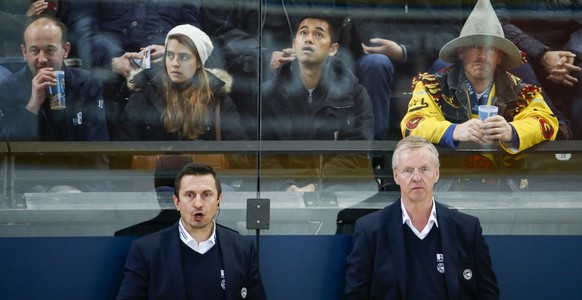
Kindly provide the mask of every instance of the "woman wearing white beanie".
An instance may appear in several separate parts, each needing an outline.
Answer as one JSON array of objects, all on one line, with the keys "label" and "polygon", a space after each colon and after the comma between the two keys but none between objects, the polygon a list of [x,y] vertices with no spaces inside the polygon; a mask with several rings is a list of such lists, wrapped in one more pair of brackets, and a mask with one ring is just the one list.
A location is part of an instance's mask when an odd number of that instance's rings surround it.
[{"label": "woman wearing white beanie", "polygon": [[203,67],[212,52],[213,46],[209,37],[201,30],[191,25],[179,25],[170,30],[166,38],[165,47],[165,56],[162,69],[156,68],[143,70],[131,77],[128,83],[135,91],[129,99],[122,115],[121,125],[115,139],[122,140],[193,140],[197,139],[210,140],[235,140],[246,139],[246,135],[240,123],[240,117],[229,95],[232,82],[232,77],[222,70],[208,70]]}]

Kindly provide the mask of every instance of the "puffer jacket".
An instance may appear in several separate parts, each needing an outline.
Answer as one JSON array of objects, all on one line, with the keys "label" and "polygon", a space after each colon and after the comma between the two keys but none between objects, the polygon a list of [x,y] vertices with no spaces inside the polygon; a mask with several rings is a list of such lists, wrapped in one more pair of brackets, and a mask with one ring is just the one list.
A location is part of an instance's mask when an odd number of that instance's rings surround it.
[{"label": "puffer jacket", "polygon": [[299,66],[296,61],[283,66],[275,78],[265,84],[263,91],[262,138],[268,140],[370,140],[373,136],[373,119],[371,102],[367,92],[352,73],[336,60],[325,65],[321,82],[310,95],[303,85],[299,77]]},{"label": "puffer jacket", "polygon": [[[166,103],[161,94],[161,69],[150,69],[133,76],[132,80],[140,89],[131,95],[121,117],[121,123],[115,139],[141,141],[184,140],[181,132],[169,133],[164,127],[161,117],[166,107]],[[244,140],[248,138],[241,124],[239,115],[229,95],[232,82],[232,77],[224,71],[210,68],[209,73],[211,86],[215,100],[220,102],[220,118],[221,140]],[[206,140],[217,140],[216,131],[215,106],[208,111],[208,122],[205,127],[205,132],[197,139]]]}]

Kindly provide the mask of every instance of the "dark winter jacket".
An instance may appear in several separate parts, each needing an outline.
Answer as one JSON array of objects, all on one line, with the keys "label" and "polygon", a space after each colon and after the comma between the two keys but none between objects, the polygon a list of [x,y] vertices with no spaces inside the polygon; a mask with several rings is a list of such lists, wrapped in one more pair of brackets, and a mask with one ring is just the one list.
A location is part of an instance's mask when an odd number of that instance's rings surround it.
[{"label": "dark winter jacket", "polygon": [[[119,140],[152,141],[184,140],[180,131],[175,133],[169,133],[164,126],[161,116],[166,107],[166,103],[161,94],[161,74],[159,70],[151,69],[134,76],[134,80],[140,89],[131,95],[121,117],[121,125],[115,138]],[[214,97],[220,102],[220,118],[221,140],[243,140],[247,139],[245,131],[241,125],[239,115],[229,95],[232,79],[226,72],[219,70],[209,69],[210,82]],[[209,112],[209,120],[204,133],[197,139],[206,140],[217,140],[214,106]]]},{"label": "dark winter jacket", "polygon": [[519,1],[492,1],[503,25],[505,37],[511,41],[522,51],[526,52],[528,59],[537,69],[541,69],[541,59],[548,50],[561,50],[570,51],[577,55],[577,65],[582,55],[582,18],[580,14],[582,7],[582,1],[576,0],[552,1]]},{"label": "dark winter jacket", "polygon": [[65,74],[65,88],[66,110],[51,110],[48,100],[44,102],[38,116],[27,110],[26,106],[31,96],[33,75],[27,65],[24,68],[8,77],[0,83],[0,128],[3,139],[15,141],[101,141],[110,140],[107,127],[101,83],[92,77],[88,71],[80,69],[63,67]]},{"label": "dark winter jacket", "polygon": [[414,65],[414,69],[430,66],[438,57],[439,51],[445,43],[459,36],[460,31],[463,25],[464,17],[460,0],[430,0],[411,1],[397,0],[382,1],[358,0],[359,4],[367,9],[353,10],[351,17],[354,25],[354,36],[351,45],[352,50],[356,57],[363,54],[361,43],[369,45],[372,38],[381,38],[391,40],[403,46],[406,50],[407,62]]},{"label": "dark winter jacket", "polygon": [[182,24],[190,24],[200,28],[200,2],[196,1],[176,0],[163,1],[147,0],[143,1],[123,0],[91,0],[87,1],[71,1],[67,25],[70,31],[70,36],[75,43],[76,49],[83,61],[84,67],[93,65],[107,68],[111,63],[112,58],[121,56],[124,52],[138,52],[141,48],[152,44],[163,45],[167,34],[173,27]]},{"label": "dark winter jacket", "polygon": [[367,92],[363,86],[359,84],[357,78],[347,69],[341,66],[339,61],[335,60],[326,64],[320,84],[313,91],[311,96],[304,86],[299,77],[299,66],[296,61],[290,64],[283,66],[275,78],[265,84],[263,91],[262,138],[266,140],[370,140],[373,136],[373,119],[371,103]]},{"label": "dark winter jacket", "polygon": [[[310,95],[303,85],[299,76],[299,66],[296,61],[282,67],[274,79],[264,85],[262,100],[263,107],[261,132],[263,140],[371,140],[373,136],[373,118],[371,102],[366,90],[349,70],[341,66],[339,60],[330,61],[324,67],[323,75],[319,84]],[[263,167],[270,169],[304,169],[309,175],[318,174],[323,177],[323,189],[332,190],[346,189],[353,190],[375,188],[371,174],[368,170],[371,167],[366,155],[359,154],[317,155],[293,155],[263,156]],[[297,178],[278,180],[263,180],[263,190],[284,190],[292,184],[303,185],[314,182],[315,178],[300,173]],[[345,174],[355,174],[356,170],[363,170],[363,177],[345,180]]]}]

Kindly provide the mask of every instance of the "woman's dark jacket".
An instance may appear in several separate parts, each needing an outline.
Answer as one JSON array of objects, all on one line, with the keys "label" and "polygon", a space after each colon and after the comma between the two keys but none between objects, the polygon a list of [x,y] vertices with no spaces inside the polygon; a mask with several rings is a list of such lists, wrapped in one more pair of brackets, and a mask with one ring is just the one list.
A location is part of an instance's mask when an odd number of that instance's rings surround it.
[{"label": "woman's dark jacket", "polygon": [[[161,71],[154,71],[150,69],[141,72],[133,77],[133,81],[140,89],[131,95],[121,117],[121,124],[115,137],[118,140],[142,141],[185,140],[181,132],[169,133],[164,126],[161,116],[167,104],[161,93]],[[232,77],[222,70],[210,69],[208,73],[214,97],[220,102],[220,116],[221,140],[246,140],[247,136],[241,124],[239,115],[229,95],[232,82]],[[216,132],[215,105],[208,112],[208,121],[205,127],[205,131],[197,138],[203,140],[217,140]]]}]

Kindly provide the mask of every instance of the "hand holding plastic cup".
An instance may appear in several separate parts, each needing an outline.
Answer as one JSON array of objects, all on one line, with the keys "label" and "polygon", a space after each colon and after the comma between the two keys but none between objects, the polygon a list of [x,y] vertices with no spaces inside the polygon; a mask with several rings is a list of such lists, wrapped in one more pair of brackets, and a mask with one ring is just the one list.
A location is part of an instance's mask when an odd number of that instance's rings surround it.
[{"label": "hand holding plastic cup", "polygon": [[484,120],[492,116],[494,116],[498,114],[498,108],[497,106],[489,105],[481,105],[479,106],[478,107],[479,119],[483,121]]},{"label": "hand holding plastic cup", "polygon": [[51,110],[61,110],[66,108],[65,87],[65,77],[64,71],[60,70],[53,71],[56,75],[56,85],[49,87],[50,101],[50,106]]}]

